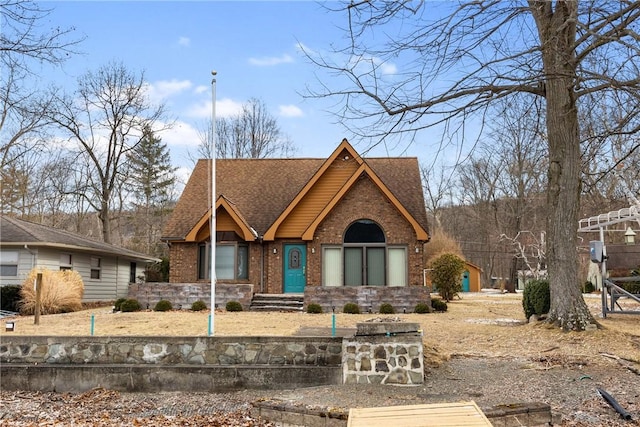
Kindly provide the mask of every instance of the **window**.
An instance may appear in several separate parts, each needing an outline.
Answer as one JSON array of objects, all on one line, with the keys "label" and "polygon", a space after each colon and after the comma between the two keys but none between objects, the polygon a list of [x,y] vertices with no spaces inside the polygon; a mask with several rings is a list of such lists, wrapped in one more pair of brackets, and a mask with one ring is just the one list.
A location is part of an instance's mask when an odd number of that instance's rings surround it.
[{"label": "window", "polygon": [[90,278],[98,280],[101,279],[101,258],[95,257],[91,257],[90,262],[91,267],[90,274]]},{"label": "window", "polygon": [[16,277],[18,274],[18,269],[19,251],[0,251],[0,276],[8,276]]},{"label": "window", "polygon": [[[248,280],[248,245],[242,243],[232,242],[230,243],[218,243],[216,246],[216,279],[231,280]],[[204,243],[199,245],[198,258],[198,279],[210,279],[210,243]]]},{"label": "window", "polygon": [[388,250],[388,277],[389,275],[388,284],[390,286],[407,286],[408,265],[407,256],[407,247],[390,247]]},{"label": "window", "polygon": [[70,254],[60,254],[60,268],[59,266],[60,271],[63,271],[72,270],[73,266],[72,265],[72,255]]},{"label": "window", "polygon": [[407,286],[408,279],[408,265],[407,246],[387,246],[385,242],[385,234],[379,225],[369,220],[359,220],[354,223],[345,231],[343,246],[322,246],[322,280],[323,286],[333,287],[338,286]]},{"label": "window", "polygon": [[363,219],[355,222],[346,230],[344,237],[344,268],[345,286],[384,286],[386,282],[385,241],[385,237],[384,233],[379,225],[372,221]]},{"label": "window", "polygon": [[323,286],[342,286],[343,282],[342,277],[342,264],[341,260],[342,252],[342,247],[324,247],[323,250],[322,269],[323,277]]}]

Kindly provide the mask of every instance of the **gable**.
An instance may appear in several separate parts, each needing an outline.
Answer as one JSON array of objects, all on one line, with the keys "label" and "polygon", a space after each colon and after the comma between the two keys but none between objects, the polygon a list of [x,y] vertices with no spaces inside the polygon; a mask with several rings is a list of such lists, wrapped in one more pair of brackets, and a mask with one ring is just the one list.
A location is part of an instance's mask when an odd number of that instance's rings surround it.
[{"label": "gable", "polygon": [[[429,237],[425,227],[412,214],[395,195],[364,159],[359,156],[347,141],[343,140],[334,152],[264,235],[264,240],[273,240],[277,238],[301,238],[308,241],[312,240],[317,227],[364,173],[369,177],[403,217],[411,224],[415,231],[417,240],[427,241]],[[410,185],[411,181],[405,181],[400,183],[416,192],[415,188]],[[422,200],[422,189],[420,184],[419,195]],[[420,210],[424,211],[424,201]],[[418,179],[418,185],[422,182]]]},{"label": "gable", "polygon": [[[345,139],[328,159],[216,159],[216,197],[226,199],[229,207],[225,210],[242,230],[241,236],[249,237],[248,232],[257,238],[262,237],[267,241],[279,238],[301,238],[331,207],[340,200],[339,195],[347,191],[355,174],[367,173],[398,208],[399,212],[412,222],[417,234],[428,240],[426,215],[419,166],[416,158],[379,158],[363,159]],[[162,239],[168,241],[181,241],[194,239],[193,232],[205,232],[204,227],[208,228],[210,209],[209,187],[211,160],[199,160],[164,230]],[[230,227],[232,223],[221,217],[219,226]],[[224,215],[219,210],[216,215]]]},{"label": "gable", "polygon": [[360,165],[347,149],[343,149],[339,154],[318,177],[306,192],[292,208],[290,212],[285,216],[281,224],[276,231],[275,238],[299,238],[310,225],[331,202],[335,196],[355,174]]}]

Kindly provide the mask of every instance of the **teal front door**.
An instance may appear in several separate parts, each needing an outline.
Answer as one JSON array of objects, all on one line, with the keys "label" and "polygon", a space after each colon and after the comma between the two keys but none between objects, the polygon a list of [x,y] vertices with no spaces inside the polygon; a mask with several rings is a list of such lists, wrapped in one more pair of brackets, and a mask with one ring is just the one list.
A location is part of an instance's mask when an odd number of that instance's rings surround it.
[{"label": "teal front door", "polygon": [[469,271],[465,271],[463,274],[462,287],[462,291],[465,292],[469,292],[470,290],[470,275]]},{"label": "teal front door", "polygon": [[306,245],[290,244],[284,244],[284,293],[303,293],[306,282]]}]

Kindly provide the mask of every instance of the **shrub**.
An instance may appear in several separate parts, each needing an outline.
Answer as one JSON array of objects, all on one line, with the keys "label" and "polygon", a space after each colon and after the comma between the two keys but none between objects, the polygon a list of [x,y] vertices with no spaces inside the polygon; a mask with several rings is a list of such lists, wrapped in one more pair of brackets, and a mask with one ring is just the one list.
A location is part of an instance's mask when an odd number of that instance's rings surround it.
[{"label": "shrub", "polygon": [[343,313],[352,314],[360,314],[360,310],[358,305],[355,303],[346,303],[343,308]]},{"label": "shrub", "polygon": [[595,291],[595,286],[589,281],[585,281],[582,287],[582,292],[585,293],[591,293]]},{"label": "shrub", "polygon": [[133,312],[141,310],[141,306],[137,299],[127,299],[126,300],[122,302],[120,306],[120,310],[123,312]]},{"label": "shrub", "polygon": [[446,312],[448,308],[447,303],[443,300],[439,298],[435,298],[431,300],[431,305],[434,311],[439,312]]},{"label": "shrub", "polygon": [[417,304],[416,305],[414,311],[415,313],[419,314],[423,314],[430,313],[431,311],[431,309],[428,304],[421,302]]},{"label": "shrub", "polygon": [[207,310],[208,307],[207,306],[205,302],[201,300],[196,300],[198,301],[193,302],[191,306],[191,310],[194,311],[202,311]]},{"label": "shrub", "polygon": [[167,300],[161,300],[154,306],[154,311],[162,312],[166,311],[170,311],[174,308],[173,307],[171,302]]},{"label": "shrub", "polygon": [[530,318],[533,314],[540,315],[548,313],[550,308],[550,297],[549,282],[545,280],[534,280],[526,283],[524,290],[522,303],[526,318]]},{"label": "shrub", "polygon": [[395,314],[395,310],[393,306],[391,304],[387,303],[382,303],[379,310],[380,314]]},{"label": "shrub", "polygon": [[34,314],[36,302],[36,293],[33,285],[38,273],[42,273],[42,277],[40,301],[40,314],[51,314],[78,311],[82,309],[82,298],[84,290],[84,285],[80,274],[76,271],[57,271],[32,269],[24,281],[20,289],[21,302],[20,303],[20,311],[24,314]]},{"label": "shrub", "polygon": [[7,286],[0,286],[0,309],[7,311],[18,312],[20,305],[20,285],[9,285]]},{"label": "shrub", "polygon": [[126,301],[126,298],[118,298],[114,303],[114,310],[117,311],[121,311],[121,306],[124,301]]},{"label": "shrub", "polygon": [[307,307],[307,313],[315,314],[319,314],[323,312],[322,308],[319,304],[315,303],[310,303]]},{"label": "shrub", "polygon": [[431,278],[433,283],[437,288],[440,295],[445,301],[449,301],[455,297],[458,293],[462,291],[462,276],[465,266],[464,260],[459,256],[452,253],[445,253],[432,260],[430,264],[431,272]]},{"label": "shrub", "polygon": [[237,301],[230,301],[226,303],[226,311],[231,312],[236,312],[243,311],[242,305]]},{"label": "shrub", "polygon": [[620,288],[621,287],[628,292],[632,294],[640,294],[640,282],[626,282],[622,283],[619,283]]}]

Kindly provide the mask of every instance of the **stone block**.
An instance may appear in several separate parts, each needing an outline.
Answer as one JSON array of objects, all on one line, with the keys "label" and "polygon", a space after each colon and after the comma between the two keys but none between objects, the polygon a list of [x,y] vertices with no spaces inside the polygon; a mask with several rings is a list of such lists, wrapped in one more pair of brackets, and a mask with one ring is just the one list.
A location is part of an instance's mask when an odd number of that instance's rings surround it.
[{"label": "stone block", "polygon": [[416,323],[398,322],[367,322],[365,323],[357,323],[357,329],[356,336],[379,335],[410,333],[416,333],[420,329],[420,325]]}]

